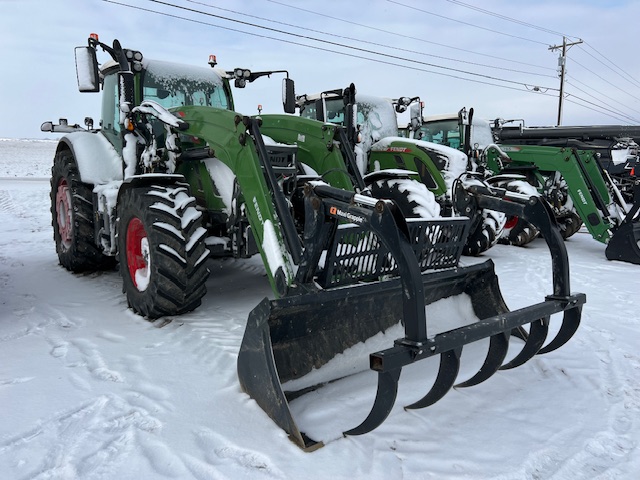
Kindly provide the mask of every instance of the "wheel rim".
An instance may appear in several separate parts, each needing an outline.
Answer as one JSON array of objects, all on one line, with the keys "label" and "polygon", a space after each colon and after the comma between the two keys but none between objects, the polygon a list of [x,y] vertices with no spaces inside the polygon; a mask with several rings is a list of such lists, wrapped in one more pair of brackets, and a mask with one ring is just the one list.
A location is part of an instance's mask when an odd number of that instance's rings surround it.
[{"label": "wheel rim", "polygon": [[508,230],[513,228],[517,225],[519,218],[518,216],[508,216],[506,222],[504,226],[504,229]]},{"label": "wheel rim", "polygon": [[149,284],[151,261],[149,243],[147,233],[141,220],[136,217],[131,220],[128,225],[126,235],[126,250],[127,264],[131,280],[136,288],[140,291],[145,291]]},{"label": "wheel rim", "polygon": [[73,230],[71,203],[71,194],[69,185],[66,179],[62,178],[59,182],[56,191],[56,218],[59,236],[60,236],[60,244],[64,250],[69,250],[72,244]]}]

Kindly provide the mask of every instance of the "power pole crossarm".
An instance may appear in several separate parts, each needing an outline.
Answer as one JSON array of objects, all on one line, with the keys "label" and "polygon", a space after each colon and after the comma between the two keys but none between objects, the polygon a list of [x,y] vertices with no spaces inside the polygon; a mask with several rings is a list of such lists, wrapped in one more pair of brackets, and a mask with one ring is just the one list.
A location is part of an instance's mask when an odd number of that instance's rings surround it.
[{"label": "power pole crossarm", "polygon": [[548,50],[554,51],[562,48],[562,52],[558,62],[560,69],[560,78],[559,101],[557,122],[557,126],[561,126],[564,91],[565,70],[566,62],[566,54],[569,47],[579,44],[584,42],[580,39],[574,42],[567,43],[567,38],[563,35],[563,41],[562,45],[558,45],[550,46]]}]

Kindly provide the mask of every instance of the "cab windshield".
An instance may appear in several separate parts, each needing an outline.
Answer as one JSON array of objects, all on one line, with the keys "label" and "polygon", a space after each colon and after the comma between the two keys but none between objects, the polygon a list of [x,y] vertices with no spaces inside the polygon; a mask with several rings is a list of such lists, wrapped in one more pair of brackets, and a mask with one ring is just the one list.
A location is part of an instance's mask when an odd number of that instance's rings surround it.
[{"label": "cab windshield", "polygon": [[230,97],[220,77],[213,69],[181,65],[154,60],[146,62],[146,71],[143,81],[143,99],[155,101],[167,109],[188,105],[205,106],[227,109],[232,107]]},{"label": "cab windshield", "polygon": [[458,149],[460,148],[461,138],[457,119],[453,120],[435,121],[423,124],[419,132],[419,139],[425,141],[443,145]]}]

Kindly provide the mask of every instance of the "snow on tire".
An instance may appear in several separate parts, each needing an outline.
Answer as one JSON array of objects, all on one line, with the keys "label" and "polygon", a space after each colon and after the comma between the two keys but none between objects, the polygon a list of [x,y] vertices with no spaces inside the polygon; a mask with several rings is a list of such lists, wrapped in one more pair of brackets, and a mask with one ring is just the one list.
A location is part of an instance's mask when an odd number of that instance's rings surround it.
[{"label": "snow on tire", "polygon": [[478,213],[481,217],[474,230],[470,232],[462,252],[466,256],[477,256],[484,252],[497,243],[500,234],[505,224],[505,216],[503,213],[487,209],[483,209]]},{"label": "snow on tire", "polygon": [[435,199],[433,194],[423,183],[409,179],[385,179],[376,181],[369,187],[373,197],[377,198],[393,200],[407,218],[424,218],[431,219],[440,216],[440,206]]},{"label": "snow on tire", "polygon": [[565,240],[577,232],[583,224],[581,217],[577,213],[570,195],[566,181],[560,172],[555,172],[546,181],[543,188],[543,194],[551,206],[555,214],[557,223],[562,236]]},{"label": "snow on tire", "polygon": [[[509,217],[502,232],[499,237],[498,243],[517,246],[524,246],[537,238],[540,232],[535,226],[521,218],[517,217]],[[497,185],[501,187],[513,192],[530,196],[537,196],[539,195],[534,186],[523,180],[509,180],[511,181],[502,182]]]},{"label": "snow on tire", "polygon": [[113,268],[116,262],[114,257],[104,255],[95,242],[95,235],[92,185],[82,183],[74,155],[70,150],[64,149],[56,153],[52,169],[51,188],[51,206],[53,235],[60,264],[67,269],[73,272],[93,271]]},{"label": "snow on tire", "polygon": [[148,318],[156,318],[167,315],[178,315],[198,308],[206,291],[206,283],[209,273],[206,263],[209,253],[205,243],[206,231],[202,224],[202,215],[195,207],[195,201],[185,186],[169,186],[154,186],[128,189],[122,192],[118,207],[118,252],[124,292],[130,307],[137,313]]}]

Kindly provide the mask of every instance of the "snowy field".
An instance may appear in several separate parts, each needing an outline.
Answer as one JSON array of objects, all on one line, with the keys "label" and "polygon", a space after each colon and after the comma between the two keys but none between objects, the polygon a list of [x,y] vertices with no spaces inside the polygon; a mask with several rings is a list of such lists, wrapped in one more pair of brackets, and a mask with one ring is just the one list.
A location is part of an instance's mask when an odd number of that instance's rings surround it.
[{"label": "snowy field", "polygon": [[[622,479],[640,479],[640,266],[605,260],[604,247],[583,230],[567,241],[573,291],[587,293],[581,328],[566,346],[548,355],[538,356],[519,368],[500,372],[479,386],[451,391],[438,404],[424,410],[406,411],[401,407],[423,396],[433,381],[437,359],[425,360],[400,380],[400,398],[386,423],[369,435],[343,438],[338,433],[357,424],[367,414],[375,394],[375,374],[367,371],[354,381],[339,382],[293,408],[300,424],[334,439],[317,452],[303,453],[238,386],[235,361],[249,311],[263,298],[272,294],[259,259],[210,261],[209,293],[198,310],[183,316],[149,322],[128,311],[117,271],[75,276],[59,266],[52,237],[49,198],[49,175],[55,141],[0,140],[0,479],[16,479],[294,479]],[[484,255],[495,261],[503,293],[511,309],[538,302],[551,292],[549,255],[542,239],[522,248],[496,246]],[[462,376],[483,360],[481,341],[462,352]]]}]

